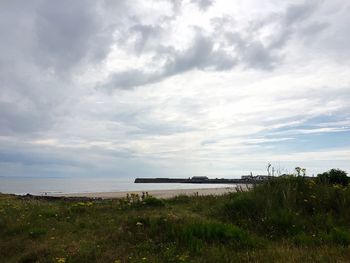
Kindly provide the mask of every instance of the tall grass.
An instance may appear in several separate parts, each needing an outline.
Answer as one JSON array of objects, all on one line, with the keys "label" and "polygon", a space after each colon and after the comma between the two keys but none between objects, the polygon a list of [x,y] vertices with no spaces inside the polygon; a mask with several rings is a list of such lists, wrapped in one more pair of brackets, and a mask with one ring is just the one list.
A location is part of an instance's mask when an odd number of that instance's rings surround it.
[{"label": "tall grass", "polygon": [[283,237],[296,235],[301,233],[305,234],[327,233],[334,232],[337,226],[348,230],[350,223],[350,187],[334,184],[327,184],[319,183],[315,180],[309,178],[297,177],[292,177],[288,178],[278,178],[255,187],[252,191],[248,192],[235,193],[231,195],[229,200],[223,204],[223,209],[218,212],[223,214],[225,218],[245,228],[250,229],[270,238]]},{"label": "tall grass", "polygon": [[149,196],[131,195],[120,200],[51,201],[23,198],[0,194],[0,262],[120,262],[346,262],[350,257],[350,187],[312,179],[291,177],[272,180],[257,186],[248,192],[240,192],[219,196],[181,196],[168,200],[162,200]]}]

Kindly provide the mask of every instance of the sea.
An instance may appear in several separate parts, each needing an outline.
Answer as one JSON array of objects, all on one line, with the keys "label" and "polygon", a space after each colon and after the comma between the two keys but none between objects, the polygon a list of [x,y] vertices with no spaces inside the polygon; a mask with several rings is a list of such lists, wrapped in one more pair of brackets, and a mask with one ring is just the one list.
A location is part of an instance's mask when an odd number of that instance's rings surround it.
[{"label": "sea", "polygon": [[218,188],[221,187],[233,187],[236,185],[216,184],[189,184],[171,183],[167,184],[159,183],[145,183],[147,184],[140,183],[134,184],[134,178],[89,178],[75,177],[71,178],[63,177],[16,177],[6,176],[4,177],[0,176],[0,193],[5,193],[22,195],[26,194],[39,195],[62,194],[83,193],[106,192],[137,191],[163,190],[186,189]]}]

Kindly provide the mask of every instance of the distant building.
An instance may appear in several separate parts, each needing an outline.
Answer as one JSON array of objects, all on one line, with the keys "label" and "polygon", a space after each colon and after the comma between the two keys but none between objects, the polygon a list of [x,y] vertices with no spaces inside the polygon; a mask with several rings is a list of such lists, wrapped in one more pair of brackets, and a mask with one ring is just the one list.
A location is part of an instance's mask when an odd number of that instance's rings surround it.
[{"label": "distant building", "polygon": [[267,175],[258,175],[254,176],[251,174],[249,175],[245,175],[241,176],[241,180],[246,180],[261,181],[271,179],[273,178],[273,176]]},{"label": "distant building", "polygon": [[258,175],[253,178],[256,180],[267,180],[273,178],[273,176],[267,175]]},{"label": "distant building", "polygon": [[205,180],[210,179],[206,176],[194,176],[190,179],[195,180]]}]

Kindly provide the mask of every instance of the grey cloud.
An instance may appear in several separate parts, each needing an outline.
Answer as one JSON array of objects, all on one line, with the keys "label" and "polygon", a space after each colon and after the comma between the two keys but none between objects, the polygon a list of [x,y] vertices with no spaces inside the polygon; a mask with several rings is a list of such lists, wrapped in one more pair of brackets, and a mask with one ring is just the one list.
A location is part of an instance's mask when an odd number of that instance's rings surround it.
[{"label": "grey cloud", "polygon": [[12,140],[8,141],[4,140],[1,140],[0,149],[0,166],[6,163],[9,164],[19,164],[24,165],[28,167],[39,165],[47,168],[50,166],[61,166],[65,167],[70,166],[74,167],[85,164],[89,166],[88,162],[84,163],[83,161],[78,158],[72,158],[74,153],[67,151],[58,150],[53,147],[52,148],[33,144],[18,140]]},{"label": "grey cloud", "polygon": [[206,37],[199,33],[197,33],[192,45],[185,51],[176,53],[173,57],[169,59],[168,63],[164,66],[167,77],[176,74],[190,70],[194,69],[207,70],[224,70],[232,68],[235,64],[235,59],[231,55],[227,53],[222,50],[214,50],[214,42],[212,38]]},{"label": "grey cloud", "polygon": [[143,121],[139,121],[135,123],[135,127],[139,128],[138,129],[130,133],[130,135],[138,135],[143,136],[147,135],[156,136],[163,135],[161,136],[167,135],[171,135],[176,134],[193,131],[194,129],[191,127],[187,127],[184,125],[177,125],[177,123],[168,123],[164,122],[158,123],[152,122],[154,123],[147,123]]},{"label": "grey cloud", "polygon": [[213,3],[215,1],[211,0],[192,0],[193,3],[197,4],[200,9],[204,11],[208,9]]},{"label": "grey cloud", "polygon": [[154,47],[154,44],[155,40],[161,37],[162,31],[161,26],[151,25],[136,24],[129,29],[127,33],[131,35],[134,34],[136,35],[136,39],[134,44],[134,48],[137,53],[141,53],[145,51],[149,46],[150,48]]},{"label": "grey cloud", "polygon": [[54,69],[67,71],[80,62],[85,58],[89,58],[93,59],[102,60],[109,50],[110,39],[107,37],[113,32],[104,31],[102,22],[102,18],[97,11],[97,6],[95,1],[83,1],[79,0],[74,2],[65,0],[65,1],[45,2],[39,7],[36,15],[35,26],[35,31],[37,47],[40,56],[36,57],[37,61],[47,67],[53,67]]},{"label": "grey cloud", "polygon": [[[338,56],[337,62],[348,65],[350,38],[348,32],[349,10],[326,1],[307,1],[303,4],[290,6],[281,13],[268,13],[266,19],[253,18],[251,23],[243,29],[231,19],[218,18],[217,27],[212,31],[205,28],[194,30],[188,48],[178,47],[166,41],[175,31],[173,26],[182,13],[182,1],[170,1],[174,4],[173,16],[161,17],[154,23],[148,12],[143,20],[143,10],[131,1],[51,1],[37,0],[29,1],[5,0],[0,2],[0,31],[2,37],[0,43],[0,160],[1,174],[7,173],[6,166],[11,163],[16,167],[23,165],[22,174],[41,172],[45,174],[55,171],[59,174],[67,174],[67,167],[80,169],[82,175],[93,173],[97,176],[105,171],[110,174],[140,172],[146,172],[141,160],[136,160],[139,152],[132,150],[134,139],[147,139],[153,136],[165,136],[200,129],[186,120],[166,120],[157,111],[163,110],[165,104],[160,105],[157,97],[169,94],[154,94],[155,100],[142,103],[145,107],[136,105],[135,101],[143,97],[142,93],[123,93],[119,100],[119,94],[112,96],[90,90],[90,75],[79,88],[74,81],[82,72],[88,75],[87,68],[105,69],[100,66],[108,54],[112,45],[134,56],[145,56],[153,59],[149,66],[116,72],[100,85],[110,90],[127,89],[161,81],[169,77],[194,70],[207,71],[222,71],[236,68],[252,68],[260,70],[272,70],[283,61],[285,49],[294,39],[305,54],[316,52],[326,57],[325,61],[333,62],[332,51]],[[291,95],[286,91],[286,101],[282,98],[278,101],[285,104],[296,96],[314,98],[320,108],[329,102],[340,108],[334,111],[339,118],[346,118],[349,111],[346,101],[350,93],[347,87],[343,89],[322,91],[323,97],[318,99],[318,87],[313,92]],[[205,102],[198,96],[193,95],[194,100],[203,101],[199,106],[183,101],[166,109],[200,122],[209,113],[204,110],[212,101]],[[259,33],[272,25],[276,25],[268,42],[264,42]],[[203,0],[193,1],[201,10],[206,11],[213,1]],[[106,147],[92,146],[88,149],[84,142],[98,140],[109,143]],[[320,8],[328,9],[323,4],[332,5],[333,13],[318,14]],[[7,147],[2,139],[7,137],[14,138],[16,142]],[[35,139],[53,141],[52,146],[35,143]],[[79,142],[66,140],[70,147],[64,148],[66,137],[77,137]],[[33,145],[26,145],[23,141],[32,141]],[[134,146],[142,152],[142,147]],[[126,114],[132,111],[133,117]],[[106,97],[109,103],[104,104]]]},{"label": "grey cloud", "polygon": [[318,10],[320,6],[319,2],[314,1],[310,1],[302,4],[294,4],[289,6],[286,11],[282,19],[278,19],[273,22],[281,24],[281,28],[278,34],[276,34],[276,39],[270,44],[270,48],[274,49],[283,47],[294,35],[306,34],[310,37],[315,37],[319,33],[325,29],[328,25],[327,23],[318,21],[310,21],[310,19],[314,13]]},{"label": "grey cloud", "polygon": [[133,127],[132,131],[128,132],[128,136],[136,138],[151,135],[151,136],[160,135],[171,135],[180,133],[185,132],[193,131],[195,129],[184,123],[179,123],[176,121],[171,121],[159,120],[151,116],[155,113],[149,110],[144,110],[141,112],[134,113],[136,112],[118,114],[114,117],[117,121]]},{"label": "grey cloud", "polygon": [[[350,45],[350,37],[349,30],[350,18],[349,14],[350,10],[350,6],[348,1],[337,1],[333,2],[325,1],[321,9],[326,17],[325,21],[315,20],[314,25],[310,25],[311,28],[303,28],[302,36],[308,41],[308,45],[319,52],[317,55],[329,58],[332,58],[336,61],[343,63],[350,60],[350,49],[348,48]],[[318,39],[310,39],[315,31],[322,33]],[[322,25],[326,24],[326,26]]]},{"label": "grey cloud", "polygon": [[281,56],[270,48],[264,46],[261,42],[256,40],[243,38],[241,34],[236,32],[232,33],[226,33],[225,36],[229,44],[233,46],[237,52],[237,62],[247,68],[251,68],[265,70],[272,70],[275,66],[281,59]]},{"label": "grey cloud", "polygon": [[102,60],[108,52],[111,42],[112,28],[110,28],[103,23],[102,15],[99,11],[99,6],[93,1],[88,2],[79,0],[73,2],[65,0],[52,2],[42,1],[33,1],[29,4],[22,1],[3,1],[1,4],[0,30],[3,36],[3,40],[0,46],[3,51],[0,56],[0,60],[10,60],[14,63],[24,64],[27,63],[27,66],[37,67],[39,65],[44,69],[49,68],[58,72],[69,73],[71,69],[83,61],[91,60],[96,61]]},{"label": "grey cloud", "polygon": [[173,49],[161,49],[168,51],[167,57],[167,61],[162,68],[158,71],[148,73],[140,70],[131,70],[112,74],[106,83],[101,83],[98,85],[108,89],[128,89],[147,84],[158,82],[166,78],[185,72],[196,69],[201,70],[228,70],[235,66],[236,62],[235,58],[228,53],[222,50],[214,50],[214,43],[211,38],[203,36],[201,33],[197,32],[191,46],[183,51],[177,51]]},{"label": "grey cloud", "polygon": [[0,84],[1,88],[0,101],[0,124],[1,122],[0,134],[18,134],[29,136],[42,130],[49,129],[59,118],[60,104],[65,100],[66,94],[66,90],[70,85],[63,79],[58,86],[58,81],[55,77],[45,76],[47,73],[36,69],[31,66],[25,66],[14,63],[0,72]]},{"label": "grey cloud", "polygon": [[255,68],[267,70],[273,69],[280,60],[281,58],[282,57],[277,54],[272,53],[274,52],[269,52],[261,43],[257,42],[253,42],[248,45],[247,46],[243,51],[244,57],[245,62],[248,68]]},{"label": "grey cloud", "polygon": [[111,76],[110,77],[106,83],[102,83],[98,84],[100,85],[104,88],[109,90],[118,89],[128,89],[132,88],[136,86],[139,86],[156,82],[163,78],[164,74],[165,73],[147,73],[140,70],[132,70],[128,71],[120,72],[115,73]]},{"label": "grey cloud", "polygon": [[[123,177],[124,176],[135,176],[141,173],[154,173],[154,169],[148,164],[136,158],[132,151],[126,149],[114,150],[109,150],[102,147],[80,148],[67,148],[44,145],[36,145],[31,143],[27,143],[19,141],[10,141],[12,142],[1,141],[0,148],[0,176],[49,176],[47,175],[68,176],[76,175],[83,176],[92,176],[111,175]],[[130,169],[130,167],[135,167],[135,169]]]},{"label": "grey cloud", "polygon": [[[104,83],[98,85],[110,89],[129,89],[135,87],[158,82],[166,78],[192,70],[209,70],[216,71],[229,70],[238,65],[244,68],[252,68],[262,70],[273,70],[277,64],[283,61],[283,50],[289,40],[298,32],[299,28],[304,28],[304,31],[311,31],[314,35],[326,28],[323,24],[314,22],[306,22],[319,6],[315,1],[302,4],[288,6],[284,13],[276,14],[274,13],[265,18],[254,21],[247,29],[249,33],[236,31],[233,19],[230,17],[213,19],[214,33],[206,36],[202,29],[196,28],[193,29],[194,37],[191,45],[186,49],[180,51],[171,46],[164,46],[159,40],[163,34],[167,34],[166,30],[159,27],[139,24],[132,27],[129,31],[136,33],[140,36],[135,43],[135,49],[137,53],[144,52],[148,54],[153,54],[155,61],[165,59],[166,63],[160,63],[160,67],[145,71],[141,69],[135,69],[113,73]],[[277,25],[281,29],[274,31],[269,44],[263,43],[258,37],[259,31],[270,25]],[[196,3],[202,6],[207,6],[212,1],[196,1]],[[148,46],[147,50],[144,46]]]},{"label": "grey cloud", "polygon": [[287,8],[286,13],[284,17],[286,24],[291,24],[295,23],[299,21],[302,21],[308,18],[318,7],[318,2],[314,1],[308,1],[302,4],[295,4],[291,5]]},{"label": "grey cloud", "polygon": [[306,37],[314,37],[314,35],[320,33],[326,29],[326,28],[330,26],[330,24],[325,22],[313,22],[301,28],[301,29],[300,33]]},{"label": "grey cloud", "polygon": [[40,153],[42,154],[33,154],[33,152],[29,153],[11,151],[9,152],[0,152],[0,162],[3,163],[19,163],[25,165],[43,165],[48,166],[46,165],[69,166],[77,166],[77,162],[64,158],[56,156],[49,156],[46,154]]},{"label": "grey cloud", "polygon": [[30,136],[38,132],[50,129],[60,118],[60,114],[67,114],[68,109],[63,112],[60,108],[69,96],[74,93],[71,79],[80,69],[92,64],[99,64],[106,56],[112,43],[112,35],[113,27],[104,22],[102,18],[103,11],[96,1],[43,1],[39,0],[30,2],[15,1],[0,1],[0,30],[2,37],[0,44],[0,86],[1,90],[0,99],[0,121],[1,125],[0,134],[18,134]]},{"label": "grey cloud", "polygon": [[[300,34],[300,31],[308,32],[310,36],[316,37],[314,36],[328,26],[326,23],[314,22],[307,21],[310,17],[319,7],[318,2],[313,1],[302,4],[288,6],[286,10],[283,14],[271,14],[270,16],[254,22],[249,29],[250,34],[244,37],[237,32],[227,32],[226,37],[230,44],[237,48],[240,58],[240,62],[248,68],[255,68],[265,70],[271,70],[275,68],[277,64],[282,62],[283,58],[283,49],[291,38],[296,34]],[[279,29],[274,32],[270,39],[270,43],[265,44],[258,39],[256,37],[261,29],[274,24]],[[232,23],[229,19],[219,21],[218,27],[222,27],[222,23]]]},{"label": "grey cloud", "polygon": [[25,108],[10,103],[0,102],[0,134],[4,135],[21,134],[26,134],[35,132],[39,130],[47,129],[52,123],[52,119],[48,116],[46,112],[42,112],[34,106]]}]

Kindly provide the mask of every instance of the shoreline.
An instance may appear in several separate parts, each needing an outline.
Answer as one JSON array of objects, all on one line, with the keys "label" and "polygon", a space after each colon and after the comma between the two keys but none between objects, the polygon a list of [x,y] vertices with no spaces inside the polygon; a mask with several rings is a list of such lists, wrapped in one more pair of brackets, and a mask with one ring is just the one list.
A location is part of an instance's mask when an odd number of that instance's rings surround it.
[{"label": "shoreline", "polygon": [[[207,188],[180,189],[158,190],[143,190],[131,191],[109,192],[103,192],[81,193],[59,194],[52,194],[47,196],[58,197],[76,197],[95,198],[108,199],[121,198],[126,197],[127,194],[137,194],[141,195],[146,192],[150,195],[159,198],[165,198],[165,199],[174,197],[180,195],[196,195],[194,194],[203,195],[222,195],[231,192],[236,192],[238,187],[234,187],[229,187]],[[245,185],[241,185],[241,190],[245,191],[250,188]]]}]

